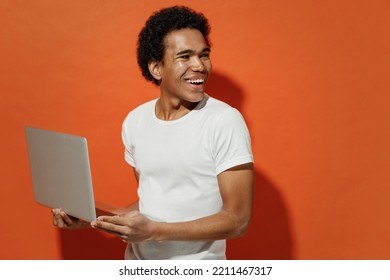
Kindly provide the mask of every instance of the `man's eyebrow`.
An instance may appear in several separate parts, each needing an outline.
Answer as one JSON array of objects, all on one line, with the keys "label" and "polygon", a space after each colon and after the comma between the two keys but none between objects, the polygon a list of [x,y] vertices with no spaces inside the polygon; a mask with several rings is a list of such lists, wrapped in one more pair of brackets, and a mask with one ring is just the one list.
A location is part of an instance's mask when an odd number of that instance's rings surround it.
[{"label": "man's eyebrow", "polygon": [[[180,52],[176,53],[176,56],[184,55],[185,54],[191,54],[195,53],[195,51],[191,49],[185,49],[187,50],[178,51]],[[204,48],[201,52],[202,53],[206,52],[210,52],[212,50],[208,47]]]}]

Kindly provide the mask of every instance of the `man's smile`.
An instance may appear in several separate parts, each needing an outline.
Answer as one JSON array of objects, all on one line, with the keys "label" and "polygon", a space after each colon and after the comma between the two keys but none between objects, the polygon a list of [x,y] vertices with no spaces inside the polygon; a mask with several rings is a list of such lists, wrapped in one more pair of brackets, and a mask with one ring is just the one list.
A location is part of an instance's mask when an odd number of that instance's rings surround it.
[{"label": "man's smile", "polygon": [[187,82],[191,84],[199,85],[204,84],[205,80],[203,79],[186,79]]}]

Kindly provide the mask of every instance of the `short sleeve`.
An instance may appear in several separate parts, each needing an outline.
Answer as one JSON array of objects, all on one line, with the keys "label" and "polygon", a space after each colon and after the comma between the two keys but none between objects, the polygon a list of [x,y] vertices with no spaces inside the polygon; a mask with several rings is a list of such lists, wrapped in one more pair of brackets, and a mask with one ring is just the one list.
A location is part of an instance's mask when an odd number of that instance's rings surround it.
[{"label": "short sleeve", "polygon": [[135,167],[135,163],[134,156],[133,152],[134,150],[130,135],[132,135],[131,131],[130,133],[131,127],[129,117],[127,117],[123,123],[122,126],[122,139],[125,149],[124,153],[125,161],[132,166]]},{"label": "short sleeve", "polygon": [[244,120],[239,111],[233,108],[230,108],[223,111],[220,116],[216,121],[214,135],[214,157],[216,173],[217,175],[222,172],[230,168],[246,163],[253,162],[253,156],[251,146],[251,141],[248,129]]}]

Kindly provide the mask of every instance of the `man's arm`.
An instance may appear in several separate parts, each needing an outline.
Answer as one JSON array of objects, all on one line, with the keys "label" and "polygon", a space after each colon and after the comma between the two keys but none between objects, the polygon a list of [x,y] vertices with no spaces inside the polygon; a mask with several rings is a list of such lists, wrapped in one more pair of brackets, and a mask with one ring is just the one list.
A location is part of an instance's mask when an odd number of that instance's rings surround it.
[{"label": "man's arm", "polygon": [[[139,210],[139,200],[137,199],[136,201],[126,207],[126,212],[137,211]],[[138,184],[139,180],[139,175],[134,167],[133,166],[133,171],[135,178]]]},{"label": "man's arm", "polygon": [[231,238],[241,236],[247,229],[250,221],[252,209],[253,189],[254,178],[253,171],[253,163],[248,163],[227,170],[218,175],[218,181],[221,195],[223,202],[223,208],[218,213],[188,222],[168,223],[158,222],[152,221],[143,216],[137,211],[132,211],[127,214],[111,217],[106,216],[98,218],[98,221],[92,224],[93,227],[105,230],[116,235],[126,242],[138,242],[150,240],[158,241],[165,240],[214,240]]}]

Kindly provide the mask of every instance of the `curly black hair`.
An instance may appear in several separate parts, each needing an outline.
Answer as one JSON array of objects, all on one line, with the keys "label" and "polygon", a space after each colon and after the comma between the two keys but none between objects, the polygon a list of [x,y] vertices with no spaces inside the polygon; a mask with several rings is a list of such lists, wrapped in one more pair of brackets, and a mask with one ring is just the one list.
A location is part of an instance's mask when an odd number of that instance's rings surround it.
[{"label": "curly black hair", "polygon": [[210,30],[210,26],[207,19],[204,15],[184,6],[173,6],[173,7],[161,9],[161,10],[154,13],[146,22],[144,27],[138,35],[137,52],[137,60],[143,76],[148,80],[157,85],[160,83],[150,74],[148,67],[148,63],[154,61],[161,62],[165,52],[164,38],[170,32],[186,28],[196,29],[200,31],[205,39],[207,45],[210,46],[209,36]]}]

